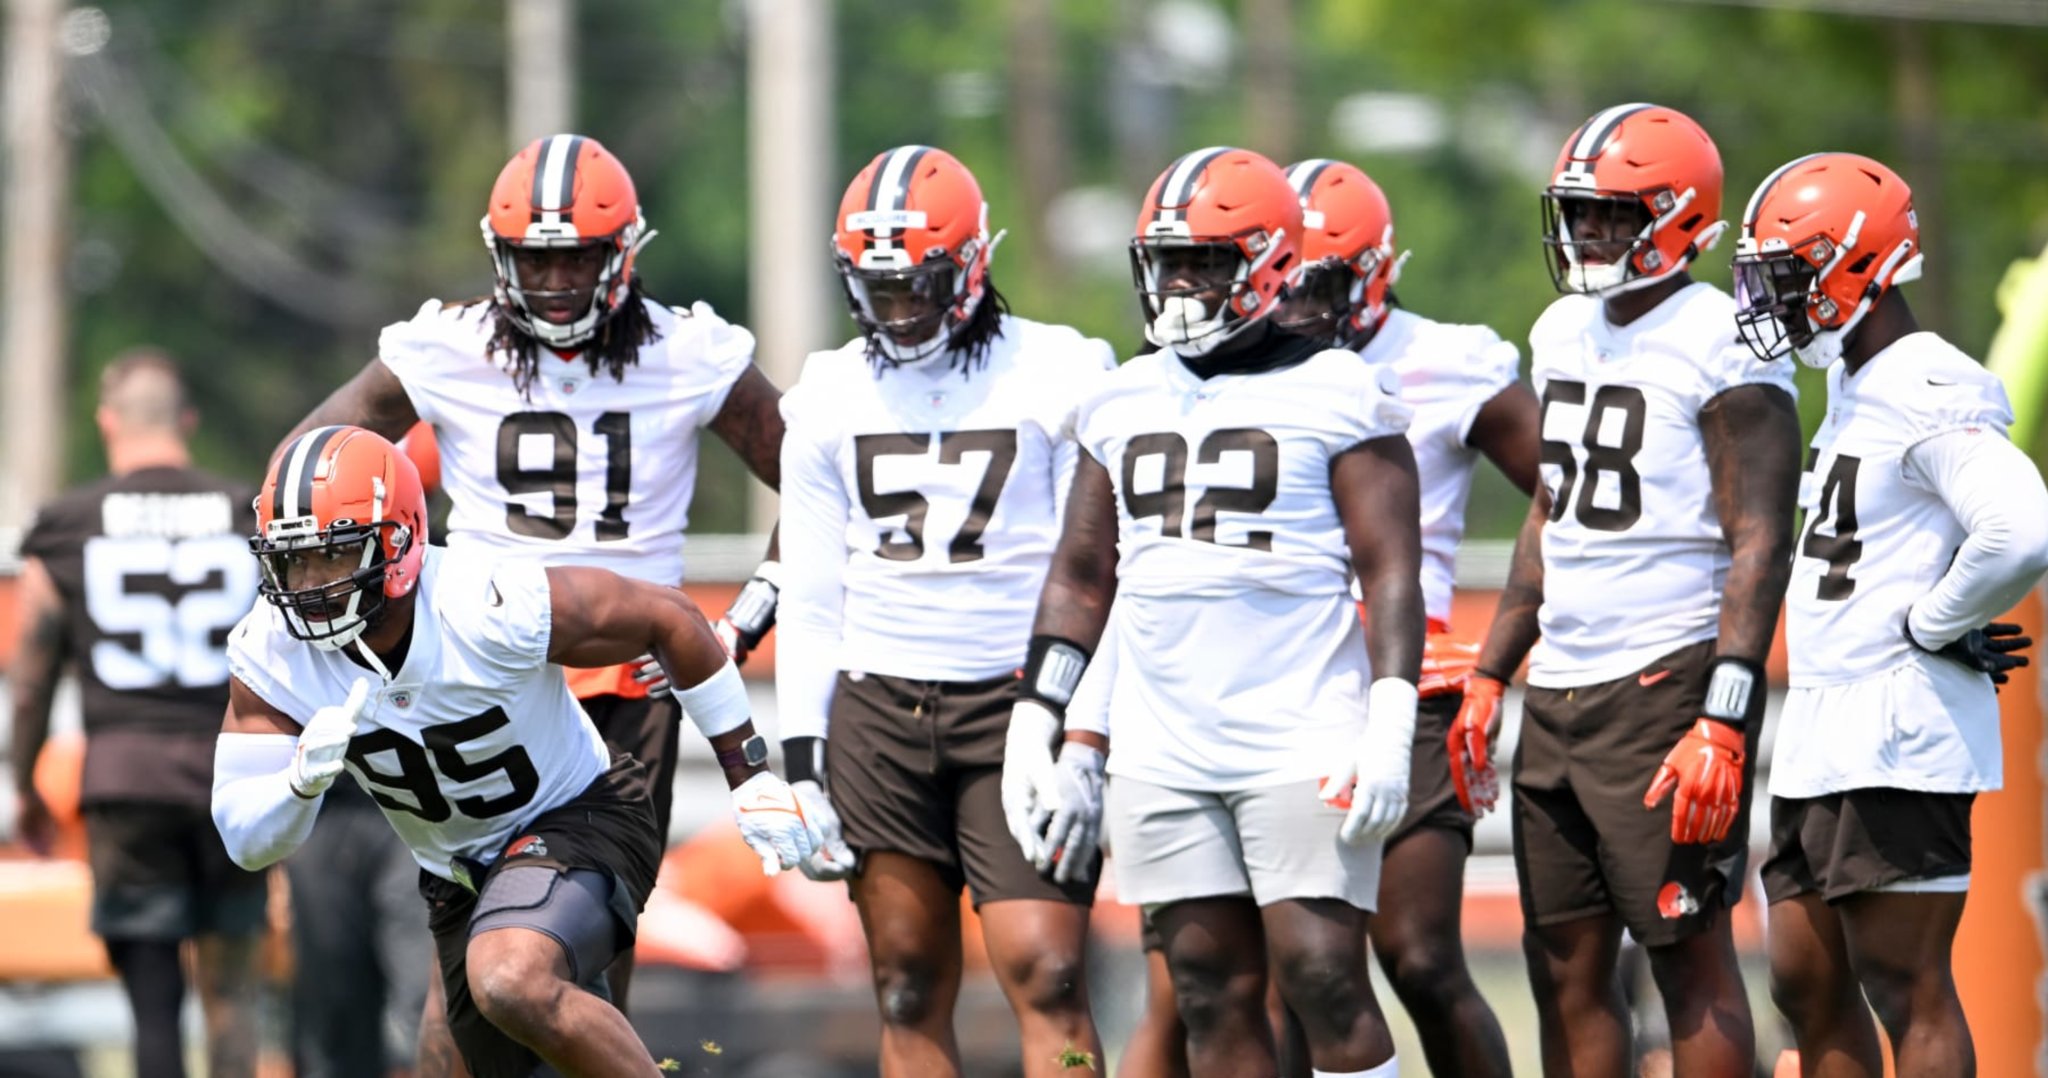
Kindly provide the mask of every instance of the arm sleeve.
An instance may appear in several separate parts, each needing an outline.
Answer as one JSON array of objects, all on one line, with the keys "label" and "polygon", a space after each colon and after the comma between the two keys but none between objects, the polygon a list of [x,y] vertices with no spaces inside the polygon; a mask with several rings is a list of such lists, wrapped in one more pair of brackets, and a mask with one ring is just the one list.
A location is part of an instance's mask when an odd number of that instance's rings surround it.
[{"label": "arm sleeve", "polygon": [[1907,482],[1942,499],[1968,534],[1940,582],[1909,609],[1908,626],[1915,641],[1926,647],[1938,649],[2013,607],[2048,569],[2048,492],[2033,462],[1998,431],[1982,428],[1952,430],[1924,440],[1907,450],[1902,464]]},{"label": "arm sleeve", "polygon": [[223,733],[217,738],[211,802],[212,817],[232,860],[247,871],[258,871],[284,858],[298,848],[309,834],[324,797],[301,798],[290,789],[288,771],[296,749],[297,737],[283,734]]},{"label": "arm sleeve", "polygon": [[817,431],[799,413],[805,389],[801,385],[782,399],[788,428],[781,449],[781,561],[784,577],[779,597],[776,684],[780,737],[825,737],[838,669],[844,594],[842,574],[846,561],[845,532],[850,503],[830,452],[816,441]]}]

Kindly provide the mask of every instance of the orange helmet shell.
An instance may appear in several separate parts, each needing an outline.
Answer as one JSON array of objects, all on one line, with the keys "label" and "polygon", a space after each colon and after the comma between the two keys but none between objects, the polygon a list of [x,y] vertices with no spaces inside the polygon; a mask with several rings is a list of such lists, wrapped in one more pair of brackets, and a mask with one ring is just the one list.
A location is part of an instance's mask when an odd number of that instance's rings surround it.
[{"label": "orange helmet shell", "polygon": [[1178,241],[1234,244],[1249,270],[1243,287],[1236,290],[1228,304],[1235,315],[1249,320],[1266,316],[1301,269],[1302,207],[1283,170],[1262,155],[1245,149],[1211,147],[1183,155],[1156,178],[1146,196],[1136,223],[1134,245]]},{"label": "orange helmet shell", "polygon": [[1328,159],[1309,159],[1288,167],[1287,177],[1303,208],[1302,257],[1308,269],[1328,261],[1348,267],[1358,280],[1353,292],[1357,297],[1347,328],[1355,333],[1376,325],[1384,316],[1388,293],[1397,279],[1406,255],[1396,257],[1394,227],[1390,204],[1381,188],[1357,166]]},{"label": "orange helmet shell", "polygon": [[1843,325],[1863,302],[1873,301],[1892,285],[1917,274],[1920,264],[1911,257],[1920,251],[1917,219],[1910,188],[1891,168],[1870,158],[1850,153],[1820,153],[1798,159],[1774,171],[1759,187],[1745,209],[1737,258],[1767,258],[1788,254],[1803,260],[1816,271],[1807,313],[1819,327],[1831,328]]},{"label": "orange helmet shell", "polygon": [[[571,133],[537,139],[518,152],[505,166],[495,181],[481,226],[485,243],[493,257],[498,305],[521,330],[551,346],[565,348],[583,344],[619,308],[629,294],[638,250],[653,234],[646,230],[632,178],[622,163],[596,140]],[[511,249],[523,247],[576,247],[594,244],[607,248],[608,257],[599,274],[588,312],[569,324],[556,324],[532,315],[511,259]]]},{"label": "orange helmet shell", "polygon": [[409,595],[417,584],[429,536],[425,494],[416,467],[404,452],[374,432],[351,426],[314,428],[290,442],[272,463],[256,503],[259,552],[281,551],[335,540],[337,529],[371,528],[383,566],[382,593],[386,599]]},{"label": "orange helmet shell", "polygon": [[1702,127],[1686,115],[1668,107],[1638,103],[1611,107],[1596,114],[1573,132],[1557,159],[1552,185],[1546,190],[1546,206],[1571,197],[1621,198],[1639,203],[1650,218],[1650,227],[1628,255],[1627,275],[1631,280],[1664,276],[1682,269],[1696,254],[1711,247],[1726,224],[1720,220],[1724,179],[1719,151]]},{"label": "orange helmet shell", "polygon": [[[987,205],[973,173],[949,152],[925,145],[904,145],[880,153],[859,172],[844,192],[835,222],[834,258],[853,316],[865,335],[886,357],[899,362],[920,360],[945,352],[955,330],[968,321],[986,291],[990,259],[995,243],[987,232]],[[870,289],[887,280],[922,290],[932,309],[893,326],[898,330],[926,334],[917,344],[899,344],[870,303]]]}]

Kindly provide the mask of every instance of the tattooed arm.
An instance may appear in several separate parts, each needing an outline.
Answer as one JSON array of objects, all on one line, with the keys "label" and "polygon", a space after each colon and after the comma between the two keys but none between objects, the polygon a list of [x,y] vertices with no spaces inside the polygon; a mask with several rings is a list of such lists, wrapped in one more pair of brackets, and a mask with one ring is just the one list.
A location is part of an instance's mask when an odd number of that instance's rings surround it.
[{"label": "tattooed arm", "polygon": [[1717,653],[1761,664],[1769,651],[1790,574],[1801,433],[1793,398],[1776,386],[1740,385],[1711,399],[1698,414],[1711,477],[1714,504],[1731,554],[1731,567],[1724,586]]},{"label": "tattooed arm", "polygon": [[13,710],[13,723],[10,759],[20,808],[18,830],[22,839],[38,854],[48,854],[54,835],[54,821],[34,788],[34,766],[48,734],[51,705],[66,653],[63,601],[46,567],[38,557],[25,558],[18,584],[20,618],[24,629],[10,676]]},{"label": "tattooed arm", "polygon": [[723,406],[709,425],[710,429],[736,452],[755,476],[772,489],[780,489],[780,448],[784,433],[784,422],[780,412],[781,391],[755,366],[749,365],[736,381]]},{"label": "tattooed arm", "polygon": [[400,380],[381,359],[372,359],[361,371],[333,393],[295,426],[279,445],[284,445],[306,431],[317,427],[341,424],[360,426],[373,431],[394,442],[407,433],[418,420],[416,411]]}]

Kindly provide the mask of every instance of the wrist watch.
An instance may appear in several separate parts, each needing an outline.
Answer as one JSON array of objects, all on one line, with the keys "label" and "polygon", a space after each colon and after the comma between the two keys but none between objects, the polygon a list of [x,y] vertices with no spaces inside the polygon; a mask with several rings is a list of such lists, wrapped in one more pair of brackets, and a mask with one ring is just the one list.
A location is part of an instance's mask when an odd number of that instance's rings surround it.
[{"label": "wrist watch", "polygon": [[737,749],[717,750],[716,755],[720,766],[728,769],[744,767],[755,768],[764,767],[768,759],[768,748],[765,738],[758,733],[746,739]]}]

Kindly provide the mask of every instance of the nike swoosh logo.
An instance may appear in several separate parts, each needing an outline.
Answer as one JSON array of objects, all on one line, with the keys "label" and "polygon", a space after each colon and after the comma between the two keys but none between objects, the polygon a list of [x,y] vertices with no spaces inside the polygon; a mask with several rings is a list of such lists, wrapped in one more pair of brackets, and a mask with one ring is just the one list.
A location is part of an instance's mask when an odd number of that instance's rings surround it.
[{"label": "nike swoosh logo", "polygon": [[1650,687],[1667,678],[1673,672],[1669,669],[1661,669],[1656,671],[1641,673],[1638,678],[1639,685],[1643,687]]},{"label": "nike swoosh logo", "polygon": [[494,583],[488,585],[490,593],[489,598],[489,606],[496,607],[502,606],[503,602],[502,596],[499,592]]},{"label": "nike swoosh logo", "polygon": [[1957,384],[1954,380],[1942,380],[1931,378],[1926,378],[1927,385],[1938,387],[1951,387]]}]

